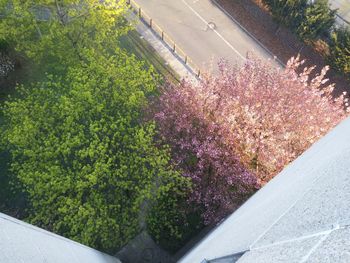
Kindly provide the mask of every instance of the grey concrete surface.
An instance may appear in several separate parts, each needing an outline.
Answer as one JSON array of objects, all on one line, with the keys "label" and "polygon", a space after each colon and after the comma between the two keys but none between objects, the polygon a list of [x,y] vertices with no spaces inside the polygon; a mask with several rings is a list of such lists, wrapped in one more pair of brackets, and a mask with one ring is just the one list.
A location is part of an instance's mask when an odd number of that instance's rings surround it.
[{"label": "grey concrete surface", "polygon": [[289,242],[277,244],[273,246],[266,247],[258,249],[255,249],[244,254],[237,262],[242,263],[252,263],[250,262],[259,263],[269,263],[273,262],[286,263],[300,263],[305,255],[313,247],[315,243],[319,241],[321,237],[317,236]]},{"label": "grey concrete surface", "polygon": [[235,263],[242,257],[244,253],[239,253],[237,254],[231,255],[226,257],[215,259],[205,262],[207,263]]},{"label": "grey concrete surface", "polygon": [[[350,224],[350,135],[350,117],[341,123],[334,129],[311,147],[260,190],[227,219],[180,260],[181,263],[200,263],[204,258],[209,260],[248,250],[252,251],[275,245],[307,238],[321,236],[320,243],[315,242],[313,248],[303,256],[309,258],[317,251],[321,253],[317,248],[323,244],[325,238],[332,235],[336,230]],[[282,262],[271,256],[269,262]],[[343,253],[339,246],[339,251],[334,253]],[[293,261],[293,255],[288,260]],[[338,245],[343,242],[339,240]]]},{"label": "grey concrete surface", "polygon": [[336,20],[339,25],[348,26],[350,25],[350,0],[329,0],[329,3],[331,7],[331,9],[337,9],[337,12],[338,16]]},{"label": "grey concrete surface", "polygon": [[128,14],[127,19],[132,23],[136,25],[136,29],[140,35],[142,37],[149,43],[172,69],[177,73],[180,78],[188,79],[194,82],[197,82],[197,79],[195,75],[188,66],[184,64],[182,60],[176,56],[162,40],[146,25],[141,21],[138,18],[131,10]]},{"label": "grey concrete surface", "polygon": [[[335,225],[346,225],[350,223],[350,167],[349,163],[350,153],[350,148],[342,152],[337,157],[317,167],[312,173],[319,174],[317,182],[281,219],[272,226],[269,230],[254,246],[260,246],[267,245],[276,242],[297,238],[304,235],[308,235],[324,231],[331,228]],[[336,175],[333,171],[337,171]]]},{"label": "grey concrete surface", "polygon": [[[243,30],[226,14],[211,0],[136,0],[136,3],[140,5],[143,11],[147,13],[153,20],[157,24],[185,51],[200,68],[211,71],[216,71],[218,62],[223,58],[227,60],[231,63],[240,63],[245,60],[247,52],[253,52],[260,57],[273,59],[273,57]],[[212,28],[207,25],[211,22]]]},{"label": "grey concrete surface", "polygon": [[347,228],[337,230],[331,233],[327,238],[315,251],[308,260],[308,263],[350,263],[350,227],[345,227]]},{"label": "grey concrete surface", "polygon": [[75,263],[121,263],[118,259],[81,244],[57,235],[8,216],[4,214],[0,213],[0,263],[60,263],[64,262]]},{"label": "grey concrete surface", "polygon": [[143,231],[132,240],[115,255],[124,263],[175,263],[175,260],[165,251],[158,246],[153,240],[147,232]]}]

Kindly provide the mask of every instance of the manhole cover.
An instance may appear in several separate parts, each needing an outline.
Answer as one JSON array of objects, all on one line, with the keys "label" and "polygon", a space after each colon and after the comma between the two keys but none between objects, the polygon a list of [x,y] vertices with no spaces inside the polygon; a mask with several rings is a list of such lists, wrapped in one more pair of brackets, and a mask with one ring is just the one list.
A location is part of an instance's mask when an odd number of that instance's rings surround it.
[{"label": "manhole cover", "polygon": [[208,29],[212,29],[212,30],[216,29],[216,24],[213,22],[209,22],[207,26],[208,26]]}]

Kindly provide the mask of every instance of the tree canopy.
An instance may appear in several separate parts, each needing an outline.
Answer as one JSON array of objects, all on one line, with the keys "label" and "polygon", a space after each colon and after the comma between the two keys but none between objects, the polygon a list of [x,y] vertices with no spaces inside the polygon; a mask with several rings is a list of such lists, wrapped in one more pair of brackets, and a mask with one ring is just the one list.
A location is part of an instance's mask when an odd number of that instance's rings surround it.
[{"label": "tree canopy", "polygon": [[127,31],[128,27],[123,16],[125,9],[125,1],[103,0],[105,1],[93,0],[80,1],[72,0],[4,0],[0,0],[0,13],[3,17],[0,21],[0,39],[5,39],[17,50],[23,52],[29,57],[35,59],[38,63],[44,56],[46,59],[46,63],[52,59],[62,64],[67,65],[78,59],[83,59],[83,51],[87,49],[97,52],[105,52],[109,49],[113,50],[118,37]]},{"label": "tree canopy", "polygon": [[3,143],[12,156],[11,169],[25,188],[31,205],[29,209],[30,222],[88,245],[108,251],[121,246],[138,232],[141,206],[146,200],[157,194],[157,189],[161,189],[164,180],[170,182],[179,175],[169,167],[169,155],[164,147],[156,147],[154,142],[155,126],[153,122],[143,121],[143,108],[147,106],[148,97],[155,93],[156,87],[152,71],[142,70],[142,64],[118,50],[118,56],[107,58],[99,55],[98,59],[91,55],[87,64],[72,66],[66,76],[48,76],[48,82],[34,84],[30,90],[24,87],[20,88],[20,98],[11,99],[5,104],[4,111],[6,126],[3,126]]},{"label": "tree canopy", "polygon": [[303,61],[293,58],[287,64],[286,69],[275,69],[270,63],[249,57],[243,66],[231,66],[221,62],[219,76],[207,75],[197,84],[185,80],[178,86],[169,86],[161,96],[155,116],[162,138],[171,146],[174,165],[181,168],[182,174],[193,181],[193,190],[187,200],[200,207],[206,224],[219,221],[244,201],[247,196],[253,192],[255,188],[267,182],[323,135],[349,114],[343,109],[348,108],[348,99],[343,95],[334,100],[332,96],[334,85],[326,84],[328,80],[324,78],[327,71],[326,67],[318,74],[313,74],[314,67],[301,69]]}]

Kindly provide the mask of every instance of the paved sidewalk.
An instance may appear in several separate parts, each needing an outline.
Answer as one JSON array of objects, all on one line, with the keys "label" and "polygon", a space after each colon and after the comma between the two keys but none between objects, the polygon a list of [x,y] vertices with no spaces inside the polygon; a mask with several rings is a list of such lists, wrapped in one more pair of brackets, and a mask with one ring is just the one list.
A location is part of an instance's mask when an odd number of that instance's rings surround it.
[{"label": "paved sidewalk", "polygon": [[273,59],[273,56],[251,37],[239,26],[211,0],[135,0],[141,6],[142,10],[152,17],[153,21],[162,27],[165,32],[187,53],[198,66],[206,70],[216,70],[216,66],[218,61],[223,58],[227,60],[231,63],[242,63],[245,59],[247,52],[252,52],[261,57],[267,59]]},{"label": "paved sidewalk", "polygon": [[189,67],[185,65],[181,59],[177,57],[161,39],[146,25],[141,21],[139,19],[134,13],[130,12],[127,18],[134,23],[136,23],[136,29],[141,36],[143,38],[150,44],[173,70],[178,74],[180,78],[186,78],[191,80],[195,82],[197,81],[197,77],[193,73]]}]

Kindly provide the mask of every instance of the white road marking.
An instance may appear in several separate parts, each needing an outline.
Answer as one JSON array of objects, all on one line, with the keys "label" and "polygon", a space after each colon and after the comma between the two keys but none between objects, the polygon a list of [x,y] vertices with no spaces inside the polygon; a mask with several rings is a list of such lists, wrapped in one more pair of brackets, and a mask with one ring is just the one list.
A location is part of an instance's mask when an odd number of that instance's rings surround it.
[{"label": "white road marking", "polygon": [[280,64],[277,66],[282,66],[282,68],[285,68],[287,66],[276,56],[264,45],[253,35],[246,29],[230,14],[219,4],[218,4],[216,0],[213,0],[214,4],[223,12],[229,17],[230,17],[233,22],[240,27],[243,31],[244,32],[256,42],[267,54],[271,57],[272,61],[278,61],[276,62]]},{"label": "white road marking", "polygon": [[[213,29],[213,32],[215,32],[230,48],[241,58],[245,61],[246,59],[245,57],[229,43],[216,29]],[[207,26],[209,22],[207,21],[195,10],[184,0],[181,1],[203,22],[204,22]]]}]

